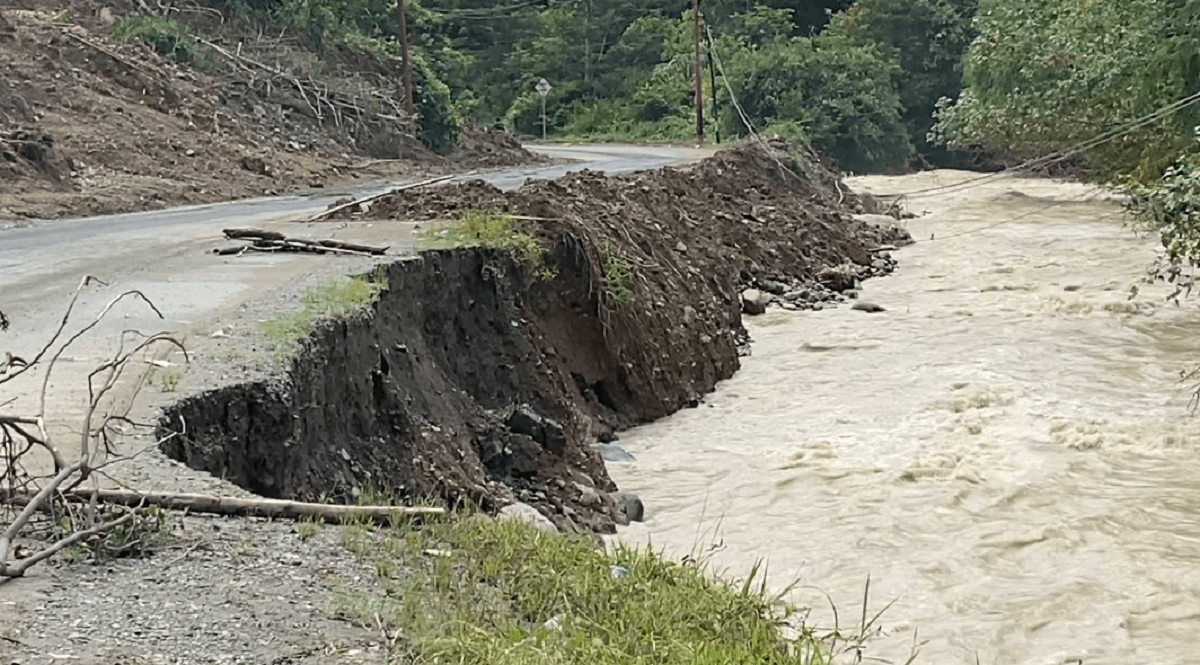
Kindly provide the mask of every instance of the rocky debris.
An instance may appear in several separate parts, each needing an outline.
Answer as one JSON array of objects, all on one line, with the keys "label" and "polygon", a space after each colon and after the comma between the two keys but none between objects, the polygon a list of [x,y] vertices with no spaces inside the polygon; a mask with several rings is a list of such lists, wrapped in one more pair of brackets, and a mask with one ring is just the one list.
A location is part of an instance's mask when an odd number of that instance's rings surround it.
[{"label": "rocky debris", "polygon": [[383,662],[387,646],[377,629],[357,626],[340,615],[334,595],[375,591],[375,572],[343,546],[340,526],[323,526],[307,538],[299,536],[296,522],[259,519],[172,515],[167,522],[173,544],[151,558],[66,562],[59,558],[21,581],[0,601],[0,621],[5,639],[0,639],[0,662],[28,664],[59,662],[96,663],[288,663],[312,665],[331,662],[322,655],[329,652],[361,654],[360,658],[337,662]]},{"label": "rocky debris", "polygon": [[[533,282],[530,300],[536,320],[561,319],[547,328],[556,349],[591,347],[609,360],[578,372],[589,384],[601,381],[613,398],[628,400],[638,419],[654,419],[683,408],[737,369],[739,350],[747,337],[741,323],[743,289],[785,292],[769,298],[787,309],[820,309],[849,298],[817,280],[818,273],[829,268],[844,276],[841,288],[890,271],[895,264],[881,247],[911,243],[908,233],[891,222],[884,227],[857,219],[850,210],[875,204],[834,185],[836,177],[803,152],[783,143],[771,143],[775,156],[752,141],[691,166],[617,176],[582,171],[551,182],[531,182],[514,192],[503,192],[481,181],[470,181],[380,198],[365,219],[415,221],[445,219],[468,209],[500,209],[522,216],[549,248],[545,260],[571,281]],[[616,314],[607,298],[601,245],[633,266],[634,303]],[[775,159],[791,160],[791,173],[781,171]],[[602,295],[564,298],[563,294],[581,292]]]},{"label": "rocky debris", "polygon": [[611,495],[616,503],[621,515],[625,517],[626,522],[640,522],[644,521],[645,513],[643,504],[640,498],[635,494],[631,492],[616,492]]},{"label": "rocky debris", "polygon": [[513,411],[504,422],[510,431],[519,435],[524,435],[530,438],[544,449],[553,454],[560,455],[564,453],[567,441],[561,425],[551,419],[543,417],[534,412],[532,408],[524,404]]},{"label": "rocky debris", "polygon": [[766,294],[756,289],[747,289],[741,293],[742,305],[742,312],[751,315],[759,315],[765,313],[768,302],[770,302],[770,297]]},{"label": "rocky debris", "polygon": [[0,130],[0,178],[21,176],[30,177],[45,176],[57,184],[71,175],[71,165],[69,161],[60,158],[54,147],[54,139],[49,132],[40,128],[22,127],[15,130],[6,132]]}]

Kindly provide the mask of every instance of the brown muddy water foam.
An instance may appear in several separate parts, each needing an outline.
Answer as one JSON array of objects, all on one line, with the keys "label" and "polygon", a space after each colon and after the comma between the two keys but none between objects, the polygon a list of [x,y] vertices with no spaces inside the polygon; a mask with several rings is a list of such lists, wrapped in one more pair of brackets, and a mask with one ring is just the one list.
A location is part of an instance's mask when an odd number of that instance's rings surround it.
[{"label": "brown muddy water foam", "polygon": [[[1200,458],[1200,423],[1191,417],[1179,372],[1200,360],[1200,315],[1194,302],[1166,303],[1167,288],[1143,283],[1158,243],[1127,230],[1117,204],[1095,190],[1061,181],[1001,178],[910,200],[911,210],[931,213],[906,223],[918,243],[897,253],[901,265],[895,275],[867,282],[862,298],[887,307],[883,314],[866,314],[848,309],[794,314],[775,310],[749,321],[754,354],[700,406],[623,434],[622,443],[638,461],[609,467],[621,489],[638,493],[647,505],[648,522],[622,530],[620,538],[678,555],[700,550],[729,575],[747,574],[757,558],[766,560],[774,587],[801,580],[789,599],[811,609],[810,623],[831,626],[830,595],[845,629],[859,620],[865,583],[870,575],[870,615],[892,601],[865,655],[903,663],[914,641],[926,642],[917,663],[1055,663],[1200,662]],[[976,175],[940,171],[901,177],[856,179],[854,188],[876,195],[963,183]]]}]

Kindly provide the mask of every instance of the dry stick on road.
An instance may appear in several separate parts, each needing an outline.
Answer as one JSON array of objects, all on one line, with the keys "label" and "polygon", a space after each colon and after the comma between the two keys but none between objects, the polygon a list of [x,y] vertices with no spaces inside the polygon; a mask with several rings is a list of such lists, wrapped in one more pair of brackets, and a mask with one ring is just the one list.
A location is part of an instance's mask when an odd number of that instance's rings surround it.
[{"label": "dry stick on road", "polygon": [[303,221],[311,222],[320,220],[333,215],[343,210],[408,190],[439,183],[455,178],[455,175],[447,175],[420,182],[397,187],[385,192],[368,196],[343,204],[335,206],[319,213]]}]

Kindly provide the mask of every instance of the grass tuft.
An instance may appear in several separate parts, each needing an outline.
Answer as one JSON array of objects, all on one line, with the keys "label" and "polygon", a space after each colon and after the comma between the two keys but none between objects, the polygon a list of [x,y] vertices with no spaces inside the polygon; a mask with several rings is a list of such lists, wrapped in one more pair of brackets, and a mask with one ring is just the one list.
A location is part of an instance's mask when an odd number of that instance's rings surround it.
[{"label": "grass tuft", "polygon": [[422,249],[439,249],[476,246],[492,247],[509,251],[530,273],[547,282],[557,277],[555,270],[546,264],[543,257],[544,248],[535,234],[522,226],[513,216],[499,211],[470,209],[462,212],[450,228],[426,232],[422,240]]},{"label": "grass tuft", "polygon": [[355,276],[327,282],[308,291],[301,297],[302,307],[299,311],[282,313],[261,325],[261,331],[264,337],[276,345],[276,360],[282,360],[292,353],[296,342],[308,334],[314,322],[319,319],[342,317],[374,300],[383,288],[382,279],[363,276]]},{"label": "grass tuft", "polygon": [[618,253],[613,245],[607,241],[602,241],[598,248],[603,264],[603,268],[606,290],[614,311],[619,312],[635,303],[636,295],[633,289],[632,272],[628,259]]}]

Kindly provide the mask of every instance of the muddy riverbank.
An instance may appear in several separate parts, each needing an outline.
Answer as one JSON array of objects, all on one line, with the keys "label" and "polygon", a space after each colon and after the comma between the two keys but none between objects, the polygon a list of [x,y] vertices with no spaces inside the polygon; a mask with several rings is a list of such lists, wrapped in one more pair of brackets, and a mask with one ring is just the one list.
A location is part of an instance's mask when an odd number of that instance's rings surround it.
[{"label": "muddy riverbank", "polygon": [[[383,198],[354,218],[382,224],[444,219],[463,209],[491,208],[516,215],[542,240],[552,279],[538,278],[505,254],[483,248],[431,252],[387,267],[383,294],[365,312],[319,326],[281,379],[230,386],[189,398],[169,410],[163,426],[187,432],[168,443],[168,455],[269,497],[349,499],[355,486],[371,485],[410,499],[432,495],[452,502],[466,498],[491,510],[519,499],[533,505],[560,527],[609,532],[625,519],[611,495],[616,488],[592,444],[612,439],[614,432],[695,404],[739,367],[739,347],[744,341],[742,290],[754,286],[794,309],[850,297],[862,279],[890,271],[895,264],[885,249],[907,241],[908,235],[880,216],[881,226],[851,216],[877,204],[850,194],[806,155],[778,151],[774,157],[749,144],[690,167],[614,177],[584,172],[506,193],[476,182]],[[628,269],[632,303],[614,301],[613,256]]]}]

